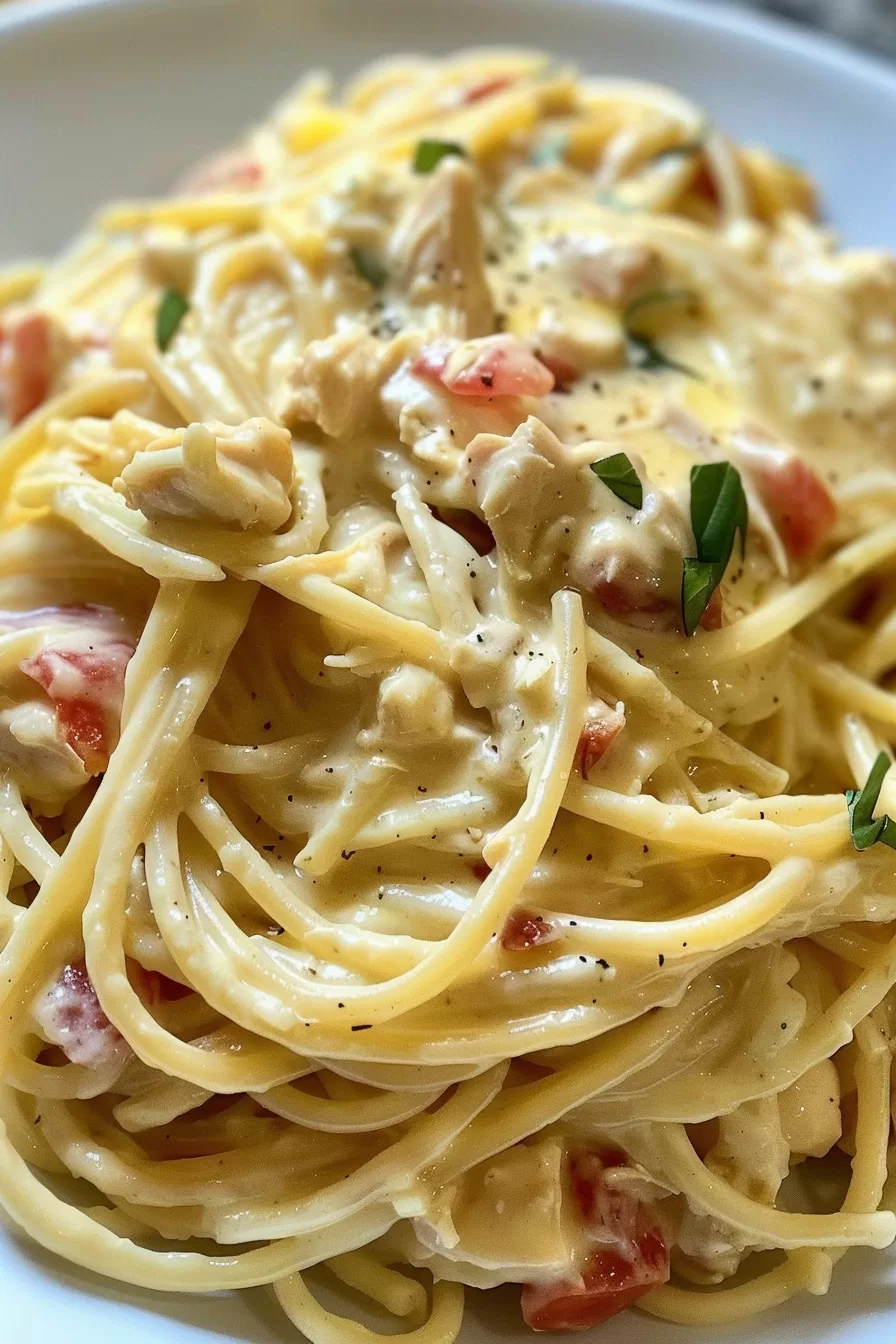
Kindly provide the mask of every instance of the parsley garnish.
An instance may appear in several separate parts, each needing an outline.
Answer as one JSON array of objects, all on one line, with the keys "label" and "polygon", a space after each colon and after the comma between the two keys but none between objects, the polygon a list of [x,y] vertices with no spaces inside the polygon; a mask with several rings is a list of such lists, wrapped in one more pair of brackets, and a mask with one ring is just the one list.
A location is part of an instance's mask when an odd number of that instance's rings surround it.
[{"label": "parsley garnish", "polygon": [[543,167],[551,166],[563,160],[568,146],[569,140],[566,134],[560,133],[548,137],[532,150],[530,154],[530,161],[533,165]]},{"label": "parsley garnish", "polygon": [[159,350],[166,351],[178,329],[183,318],[189,310],[189,304],[182,294],[174,289],[167,289],[162,297],[156,315],[156,339]]},{"label": "parsley garnish", "polygon": [[896,849],[896,822],[886,814],[874,820],[873,814],[878,802],[883,782],[892,762],[886,752],[880,751],[861,790],[852,789],[846,791],[846,796],[851,839],[856,850],[863,851],[878,841]]},{"label": "parsley garnish", "polygon": [[466,151],[460,143],[435,139],[422,139],[417,143],[412,163],[413,171],[419,174],[429,174],[445,156],[455,156],[466,157]]},{"label": "parsley garnish", "polygon": [[387,279],[387,271],[378,257],[365,249],[358,246],[353,246],[348,250],[353,265],[359,276],[374,288],[381,288]]},{"label": "parsley garnish", "polygon": [[628,456],[623,451],[591,464],[591,469],[598,478],[605,483],[617,498],[636,509],[641,509],[643,505],[643,486]]},{"label": "parsley garnish", "polygon": [[694,466],[691,471],[690,516],[697,546],[697,556],[686,558],[683,564],[681,599],[683,625],[687,636],[693,635],[730,561],[736,533],[740,531],[742,556],[744,554],[748,521],[748,505],[739,473],[729,461]]},{"label": "parsley garnish", "polygon": [[634,328],[633,319],[638,313],[661,304],[697,303],[697,295],[693,290],[682,288],[652,290],[632,300],[623,311],[623,321],[630,364],[643,369],[667,368],[694,378],[701,377],[696,371],[666,355],[650,337]]}]

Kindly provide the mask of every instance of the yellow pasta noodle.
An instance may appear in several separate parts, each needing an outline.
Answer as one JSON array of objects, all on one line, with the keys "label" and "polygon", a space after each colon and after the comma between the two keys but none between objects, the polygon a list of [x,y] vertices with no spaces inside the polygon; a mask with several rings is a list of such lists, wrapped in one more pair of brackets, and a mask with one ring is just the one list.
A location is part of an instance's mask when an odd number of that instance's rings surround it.
[{"label": "yellow pasta noodle", "polygon": [[[812,182],[764,150],[736,145],[685,97],[646,82],[581,76],[535,52],[477,51],[384,62],[360,74],[337,100],[323,76],[307,77],[243,142],[191,170],[165,200],[112,204],[62,260],[0,274],[0,957],[0,1203],[32,1239],[76,1264],[129,1284],[196,1294],[269,1284],[294,1328],[314,1344],[391,1339],[451,1344],[462,1331],[464,1292],[520,1284],[523,1320],[534,1329],[583,1329],[632,1304],[663,1320],[712,1328],[827,1289],[848,1247],[886,1248],[896,1239],[890,1114],[896,991],[896,785],[888,775],[896,721],[896,525],[893,521],[896,262],[878,253],[841,251],[815,220]],[[384,1333],[317,1300],[318,1268],[395,1321]],[[68,1204],[46,1178],[68,1172],[92,1192]]]}]

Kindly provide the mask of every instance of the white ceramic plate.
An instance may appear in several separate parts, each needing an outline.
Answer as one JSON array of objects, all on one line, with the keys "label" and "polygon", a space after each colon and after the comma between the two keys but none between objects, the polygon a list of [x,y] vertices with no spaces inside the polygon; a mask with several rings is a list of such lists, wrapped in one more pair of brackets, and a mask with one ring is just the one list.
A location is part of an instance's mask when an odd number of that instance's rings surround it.
[{"label": "white ceramic plate", "polygon": [[[758,140],[809,165],[823,186],[831,216],[850,243],[896,246],[896,203],[892,181],[892,144],[896,126],[896,75],[890,69],[789,29],[716,6],[690,5],[675,0],[333,0],[31,0],[0,7],[0,261],[47,252],[65,242],[99,204],[111,197],[162,190],[183,166],[257,118],[302,69],[319,64],[341,74],[389,50],[446,50],[483,41],[536,45],[577,60],[585,69],[653,78],[677,86],[708,106],[721,124],[740,137]],[[294,1338],[267,1290],[195,1299],[139,1291],[88,1275],[27,1246],[0,1225],[3,1337],[20,1344],[211,1344],[222,1339],[267,1344]],[[896,1253],[850,1253],[827,1299],[804,1298],[745,1326],[687,1337],[739,1344],[891,1344],[896,1336]],[[516,1290],[471,1295],[464,1344],[500,1344],[533,1339],[519,1324]],[[683,1331],[629,1312],[596,1332],[602,1344],[667,1344],[686,1338]]]}]

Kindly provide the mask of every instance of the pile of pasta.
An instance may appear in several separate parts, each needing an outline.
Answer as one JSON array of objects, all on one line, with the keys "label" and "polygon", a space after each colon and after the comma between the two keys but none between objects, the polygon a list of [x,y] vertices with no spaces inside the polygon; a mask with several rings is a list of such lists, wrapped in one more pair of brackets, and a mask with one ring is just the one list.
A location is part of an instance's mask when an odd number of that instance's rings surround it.
[{"label": "pile of pasta", "polygon": [[581,77],[537,54],[486,51],[378,64],[334,97],[324,76],[308,76],[243,143],[193,170],[168,197],[110,207],[60,261],[0,276],[0,381],[9,427],[0,447],[0,994],[3,1013],[0,1200],[27,1234],[70,1261],[131,1284],[192,1293],[270,1284],[291,1321],[315,1344],[374,1337],[314,1295],[329,1275],[357,1290],[424,1344],[448,1344],[461,1330],[463,1287],[521,1283],[523,1315],[533,1329],[579,1328],[629,1306],[687,1325],[723,1323],[826,1288],[846,1247],[890,1245],[896,1225],[887,1177],[896,999],[896,786],[887,773],[896,724],[896,265],[881,254],[837,251],[801,169],[731,141],[685,98],[646,83]]}]

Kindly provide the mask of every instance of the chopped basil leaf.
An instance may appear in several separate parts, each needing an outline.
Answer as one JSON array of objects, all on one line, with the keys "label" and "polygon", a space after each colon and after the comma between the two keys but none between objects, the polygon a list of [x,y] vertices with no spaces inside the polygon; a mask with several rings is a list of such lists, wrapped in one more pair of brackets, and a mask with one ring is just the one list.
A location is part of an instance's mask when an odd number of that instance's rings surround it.
[{"label": "chopped basil leaf", "polygon": [[736,534],[740,532],[743,554],[748,523],[748,506],[740,475],[728,461],[698,465],[691,469],[690,515],[697,547],[697,556],[685,559],[683,565],[681,600],[683,626],[688,637],[694,634],[707,607],[724,575],[732,554]]},{"label": "chopped basil leaf", "polygon": [[673,287],[649,290],[629,302],[624,311],[623,318],[624,323],[627,328],[632,327],[631,319],[639,312],[658,305],[681,304],[696,305],[700,300],[695,290],[683,287]]},{"label": "chopped basil leaf", "polygon": [[862,790],[846,790],[846,796],[851,839],[856,850],[863,851],[878,841],[896,849],[896,823],[886,814],[874,820],[873,814],[878,802],[883,782],[892,762],[885,751],[878,754]]},{"label": "chopped basil leaf", "polygon": [[359,276],[374,288],[381,288],[387,279],[387,271],[379,259],[372,253],[358,246],[353,246],[348,250],[353,265]]},{"label": "chopped basil leaf", "polygon": [[696,371],[664,354],[652,341],[645,337],[628,333],[626,339],[627,351],[630,364],[638,368],[647,370],[664,368],[678,372],[692,378],[701,378]]},{"label": "chopped basil leaf", "polygon": [[456,142],[446,141],[435,139],[422,139],[417,143],[412,164],[414,172],[420,174],[429,174],[445,156],[455,156],[466,157],[466,153],[462,145]]},{"label": "chopped basil leaf", "polygon": [[591,464],[591,469],[598,478],[605,483],[617,498],[636,509],[641,509],[643,505],[643,486],[628,456],[621,452]]},{"label": "chopped basil leaf", "polygon": [[701,377],[695,370],[665,354],[650,337],[634,329],[632,319],[640,312],[659,305],[678,304],[695,304],[698,300],[694,290],[682,288],[652,290],[632,300],[623,311],[623,325],[625,330],[627,350],[630,364],[641,369],[669,369],[693,378]]},{"label": "chopped basil leaf", "polygon": [[724,574],[725,566],[692,558],[684,558],[681,594],[682,617],[685,634],[690,637],[695,633],[716,589]]},{"label": "chopped basil leaf", "polygon": [[690,515],[697,545],[698,559],[703,562],[728,561],[732,552],[735,532],[740,531],[742,554],[744,553],[748,516],[747,502],[739,473],[729,461],[697,465],[691,469]]},{"label": "chopped basil leaf", "polygon": [[161,351],[166,351],[178,329],[183,318],[189,310],[189,302],[176,290],[168,288],[162,296],[156,315],[156,342]]}]

